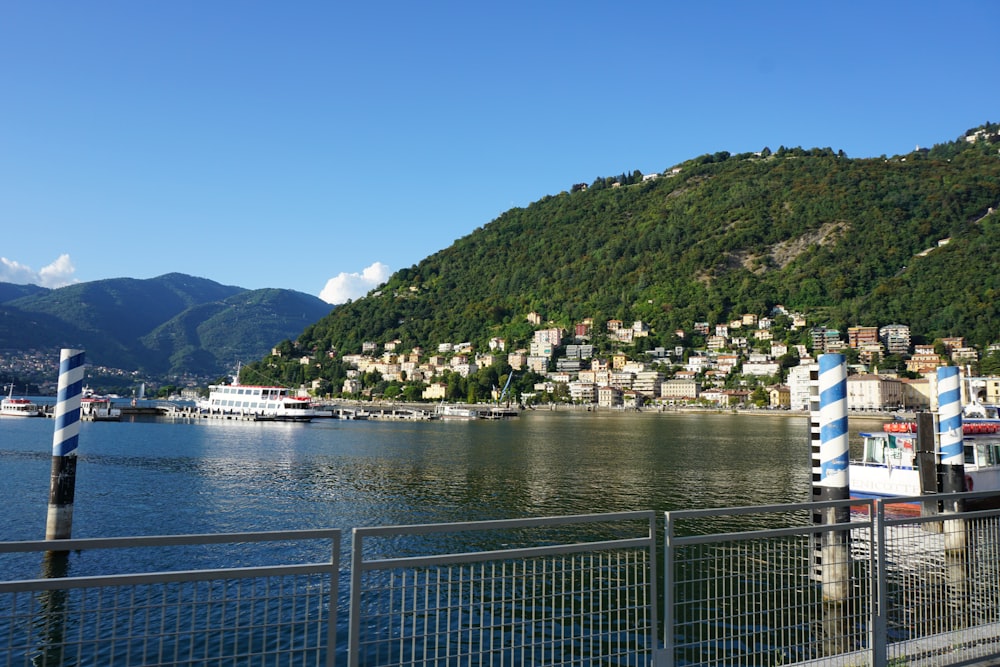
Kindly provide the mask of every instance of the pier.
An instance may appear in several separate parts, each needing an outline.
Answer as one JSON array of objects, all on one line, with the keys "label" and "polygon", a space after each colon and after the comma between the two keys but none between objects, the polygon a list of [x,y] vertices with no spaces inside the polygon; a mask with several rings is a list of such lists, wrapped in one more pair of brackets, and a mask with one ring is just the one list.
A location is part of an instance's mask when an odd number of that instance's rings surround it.
[{"label": "pier", "polygon": [[[121,420],[140,418],[185,421],[213,420],[218,421],[265,422],[275,421],[294,422],[305,422],[328,419],[345,420],[369,420],[424,421],[439,419],[434,407],[411,404],[387,405],[374,404],[317,406],[314,413],[306,417],[275,417],[249,410],[202,410],[192,406],[161,402],[154,405],[136,406],[120,406]],[[517,409],[498,406],[469,405],[469,410],[475,413],[474,419],[495,420],[515,418],[520,414]]]}]

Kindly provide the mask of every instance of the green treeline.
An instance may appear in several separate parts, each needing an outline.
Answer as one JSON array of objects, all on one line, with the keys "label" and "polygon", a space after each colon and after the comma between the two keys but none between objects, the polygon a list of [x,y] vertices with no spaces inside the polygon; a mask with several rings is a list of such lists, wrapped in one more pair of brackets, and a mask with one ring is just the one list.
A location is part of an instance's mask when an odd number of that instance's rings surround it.
[{"label": "green treeline", "polygon": [[997,217],[986,213],[1000,205],[1000,158],[996,124],[986,124],[975,142],[960,139],[902,156],[854,159],[831,149],[784,148],[734,155],[722,152],[693,159],[651,180],[637,172],[595,181],[509,211],[414,266],[396,272],[379,291],[339,307],[288,344],[290,353],[359,353],[364,341],[401,340],[399,349],[421,348],[432,353],[440,342],[470,342],[480,351],[493,336],[508,340],[508,350],[528,344],[533,328],[524,317],[534,310],[552,325],[568,329],[585,318],[647,322],[654,331],[644,346],[673,345],[673,332],[699,321],[724,322],[743,313],[768,314],[776,303],[808,315],[810,323],[844,330],[851,325],[909,324],[916,341],[961,334],[980,348],[997,341],[1000,240]]}]

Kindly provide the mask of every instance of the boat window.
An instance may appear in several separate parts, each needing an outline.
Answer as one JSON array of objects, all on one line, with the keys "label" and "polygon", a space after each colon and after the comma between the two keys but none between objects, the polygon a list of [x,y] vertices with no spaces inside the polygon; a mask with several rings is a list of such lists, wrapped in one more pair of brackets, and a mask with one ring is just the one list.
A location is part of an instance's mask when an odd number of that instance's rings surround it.
[{"label": "boat window", "polygon": [[869,438],[866,440],[865,455],[864,460],[868,462],[876,462],[880,463],[884,461],[883,442],[881,438]]},{"label": "boat window", "polygon": [[964,463],[970,465],[974,465],[976,461],[976,453],[973,445],[966,445],[964,448]]}]

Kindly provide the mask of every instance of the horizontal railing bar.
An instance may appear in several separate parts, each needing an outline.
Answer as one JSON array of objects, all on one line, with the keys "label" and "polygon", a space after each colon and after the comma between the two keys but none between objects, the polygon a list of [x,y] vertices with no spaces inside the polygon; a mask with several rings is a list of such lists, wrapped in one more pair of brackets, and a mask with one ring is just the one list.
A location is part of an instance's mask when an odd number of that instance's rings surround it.
[{"label": "horizontal railing bar", "polygon": [[158,583],[171,583],[193,581],[242,579],[296,575],[331,573],[335,575],[338,571],[337,563],[320,563],[296,564],[280,566],[265,566],[222,569],[191,570],[115,575],[99,575],[83,577],[75,577],[36,579],[0,582],[0,593],[89,588],[108,586],[125,586]]},{"label": "horizontal railing bar", "polygon": [[935,493],[931,493],[913,496],[900,496],[886,497],[879,500],[885,504],[910,503],[925,501],[952,500],[985,498],[995,496],[997,491],[989,490],[981,491],[945,492]]},{"label": "horizontal railing bar", "polygon": [[655,517],[655,510],[598,514],[556,516],[552,517],[538,517],[519,519],[510,519],[432,524],[417,524],[401,526],[358,527],[353,529],[354,533],[366,537],[392,535],[390,536],[462,532],[508,528],[543,527],[631,520],[648,520]]},{"label": "horizontal railing bar", "polygon": [[998,515],[995,510],[982,510],[984,511],[972,512],[965,511],[953,513],[943,513],[924,515],[905,517],[894,517],[886,516],[883,520],[885,527],[892,527],[910,525],[921,525],[929,523],[938,523],[968,520]]},{"label": "horizontal railing bar", "polygon": [[680,520],[718,516],[748,515],[757,514],[786,514],[834,508],[873,506],[875,502],[871,499],[811,501],[799,503],[703,509],[677,510],[665,512],[666,516],[672,520]]},{"label": "horizontal railing bar", "polygon": [[0,553],[9,553],[43,551],[75,551],[91,549],[106,549],[236,543],[262,542],[286,540],[337,539],[343,532],[339,529],[305,529],[303,530],[211,534],[197,534],[142,536],[107,538],[82,538],[59,540],[45,540],[0,542]]},{"label": "horizontal railing bar", "polygon": [[807,526],[724,533],[688,536],[672,536],[668,538],[670,546],[683,546],[725,541],[733,541],[738,542],[775,537],[802,536],[807,536],[832,532],[847,531],[870,528],[871,523],[866,521],[834,524],[819,524]]},{"label": "horizontal railing bar", "polygon": [[593,551],[605,551],[632,548],[649,548],[653,543],[653,537],[583,543],[568,545],[553,545],[504,550],[498,550],[397,558],[372,560],[365,560],[360,563],[360,570],[365,571],[383,570],[407,566],[412,567],[421,567],[433,565],[466,563],[505,559],[522,558]]}]

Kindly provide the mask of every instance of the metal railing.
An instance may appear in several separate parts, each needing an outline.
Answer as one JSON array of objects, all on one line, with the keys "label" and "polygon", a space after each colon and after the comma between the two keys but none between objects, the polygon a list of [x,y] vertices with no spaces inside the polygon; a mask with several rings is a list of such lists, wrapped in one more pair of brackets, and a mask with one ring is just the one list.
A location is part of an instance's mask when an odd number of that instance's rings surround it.
[{"label": "metal railing", "polygon": [[[341,532],[334,530],[0,543],[0,570],[18,580],[0,581],[0,665],[244,665],[518,665],[522,664],[707,665],[961,665],[1000,659],[1000,509],[904,516],[875,501],[833,501],[816,503],[666,512],[663,561],[658,561],[656,513],[650,511],[532,519],[354,529],[349,571],[340,572]],[[940,511],[939,498],[902,499]],[[984,494],[961,494],[970,507]],[[338,627],[338,605],[350,610]]]},{"label": "metal railing", "polygon": [[[118,538],[0,543],[0,553],[9,564],[14,553],[41,561],[40,578],[0,582],[0,653],[4,665],[223,665],[265,664],[332,665],[336,620],[337,578],[341,538],[339,529],[282,532]],[[317,540],[326,544],[324,562],[280,563],[240,567],[232,563],[277,561],[290,546]],[[159,564],[159,571],[67,576],[72,567],[100,572],[138,563]],[[188,562],[208,565],[199,569],[183,569]],[[164,559],[178,567],[164,572]]]},{"label": "metal railing", "polygon": [[[384,528],[359,528],[354,531],[351,587],[349,661],[350,667],[381,665],[473,665],[650,664],[657,642],[655,515],[652,511],[627,513]],[[403,540],[411,554],[402,556],[393,543]],[[444,543],[449,553],[432,552]]]},{"label": "metal railing", "polygon": [[[939,497],[894,498],[892,506],[872,501],[835,501],[786,505],[672,512],[666,513],[664,651],[657,665],[807,664],[822,665],[971,664],[1000,658],[1000,510],[986,510],[956,514],[940,513]],[[984,494],[960,494],[972,502]],[[904,508],[917,508],[914,514],[899,513]]]},{"label": "metal railing", "polygon": [[665,651],[664,664],[731,665],[735,664],[770,665],[802,663],[829,655],[852,656],[870,644],[868,619],[874,614],[872,558],[851,559],[850,544],[870,541],[872,523],[870,514],[845,523],[817,524],[814,512],[848,508],[848,504],[832,502],[673,512],[666,513]]},{"label": "metal railing", "polygon": [[[988,661],[995,665],[1000,657],[1000,511],[994,509],[914,516],[894,516],[883,506],[878,507],[877,561],[885,566],[878,580],[882,625],[878,636],[886,638],[885,650],[888,664],[965,664]],[[983,498],[985,494],[961,494],[971,504]]]}]

